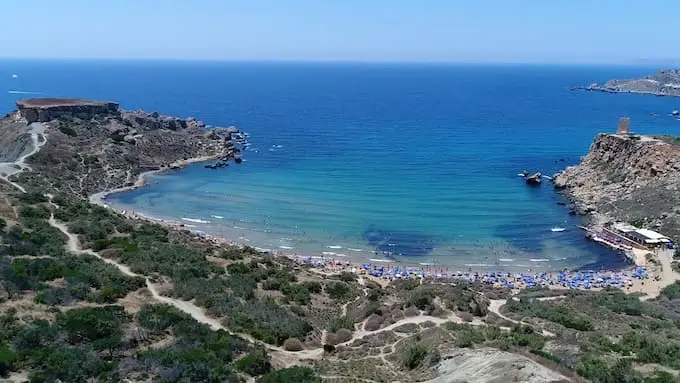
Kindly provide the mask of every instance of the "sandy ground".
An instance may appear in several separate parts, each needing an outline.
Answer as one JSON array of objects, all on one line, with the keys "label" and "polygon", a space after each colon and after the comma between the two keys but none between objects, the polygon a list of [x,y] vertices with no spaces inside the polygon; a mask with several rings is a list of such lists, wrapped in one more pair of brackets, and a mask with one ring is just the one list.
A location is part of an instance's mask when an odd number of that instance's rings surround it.
[{"label": "sandy ground", "polygon": [[549,369],[523,356],[489,348],[480,348],[478,349],[465,349],[457,350],[448,355],[443,355],[443,361],[439,364],[438,369],[440,376],[424,383],[487,383],[492,382],[497,383],[516,382],[539,383],[565,381],[571,381],[567,377]]}]

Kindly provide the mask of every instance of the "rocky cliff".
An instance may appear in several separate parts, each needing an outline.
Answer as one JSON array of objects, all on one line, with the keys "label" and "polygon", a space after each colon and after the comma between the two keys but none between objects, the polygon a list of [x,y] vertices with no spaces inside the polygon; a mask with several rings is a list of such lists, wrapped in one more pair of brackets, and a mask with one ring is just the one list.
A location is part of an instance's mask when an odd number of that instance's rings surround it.
[{"label": "rocky cliff", "polygon": [[118,112],[119,104],[113,102],[88,100],[82,99],[48,98],[32,98],[34,99],[21,100],[16,103],[18,111],[21,115],[28,123],[37,122],[46,122],[63,117],[73,117],[83,119],[89,119],[94,118],[98,115],[116,115]]},{"label": "rocky cliff", "polygon": [[601,134],[596,137],[587,155],[583,158],[578,166],[569,167],[555,177],[554,182],[555,187],[562,190],[574,203],[574,211],[580,214],[588,214],[603,220],[621,220],[631,222],[642,222],[670,235],[680,235],[680,147],[680,142],[668,137],[628,136],[612,134]]},{"label": "rocky cliff", "polygon": [[656,74],[642,78],[636,79],[632,79],[610,80],[603,84],[593,84],[585,88],[586,90],[616,93],[632,93],[651,94],[661,96],[680,96],[680,70],[659,70]]}]

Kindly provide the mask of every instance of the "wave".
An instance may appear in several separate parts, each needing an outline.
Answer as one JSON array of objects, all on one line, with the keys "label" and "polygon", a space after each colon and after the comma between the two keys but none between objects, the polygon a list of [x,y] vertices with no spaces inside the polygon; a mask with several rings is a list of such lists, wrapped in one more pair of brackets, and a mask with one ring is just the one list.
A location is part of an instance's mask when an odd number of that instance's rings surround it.
[{"label": "wave", "polygon": [[363,251],[362,249],[356,248],[347,248],[348,251],[359,252]]},{"label": "wave", "polygon": [[224,217],[222,216],[217,215],[213,215],[210,217],[217,219],[224,219]]},{"label": "wave", "polygon": [[433,266],[436,264],[432,262],[422,262],[420,263],[419,264],[419,265],[426,266]]},{"label": "wave", "polygon": [[339,253],[335,255],[341,257],[345,257],[348,255],[346,254]]},{"label": "wave", "polygon": [[370,258],[369,260],[373,262],[389,263],[393,262],[395,262],[389,259],[380,259]]},{"label": "wave", "polygon": [[514,259],[506,258],[499,258],[498,261],[501,262],[514,262]]},{"label": "wave", "polygon": [[326,246],[327,248],[332,249],[341,249],[344,247],[337,245],[328,245],[330,246]]},{"label": "wave", "polygon": [[12,94],[25,94],[29,95],[32,94],[36,95],[38,94],[42,94],[42,92],[25,91],[9,90],[8,89],[7,93]]},{"label": "wave", "polygon": [[336,253],[332,252],[322,252],[322,255],[336,255]]},{"label": "wave", "polygon": [[490,267],[494,265],[489,264],[479,263],[477,264],[465,264],[465,266],[470,267]]},{"label": "wave", "polygon": [[189,218],[182,217],[181,219],[185,221],[196,223],[207,224],[211,223],[209,222],[211,221],[201,220],[202,219]]},{"label": "wave", "polygon": [[294,247],[288,246],[284,246],[282,245],[278,247],[281,249],[291,250],[295,248]]},{"label": "wave", "polygon": [[550,260],[551,259],[542,258],[540,259],[530,259],[531,262],[549,262]]}]

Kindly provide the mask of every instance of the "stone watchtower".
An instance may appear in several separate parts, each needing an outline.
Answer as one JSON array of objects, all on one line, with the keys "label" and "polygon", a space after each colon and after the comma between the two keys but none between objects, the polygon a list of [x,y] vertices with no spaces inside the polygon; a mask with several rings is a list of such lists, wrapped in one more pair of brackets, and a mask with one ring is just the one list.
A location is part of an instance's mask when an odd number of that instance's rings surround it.
[{"label": "stone watchtower", "polygon": [[628,117],[621,117],[619,120],[617,132],[618,135],[630,135],[630,121]]}]

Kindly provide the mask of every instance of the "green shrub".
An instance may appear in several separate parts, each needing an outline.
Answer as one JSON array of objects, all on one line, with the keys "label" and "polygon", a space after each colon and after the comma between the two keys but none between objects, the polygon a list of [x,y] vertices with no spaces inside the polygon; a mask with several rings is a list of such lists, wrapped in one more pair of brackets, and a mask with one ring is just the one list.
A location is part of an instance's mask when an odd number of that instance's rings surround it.
[{"label": "green shrub", "polygon": [[343,300],[348,298],[350,291],[350,287],[347,283],[339,281],[330,281],[325,286],[325,291],[329,296],[331,298],[337,300]]},{"label": "green shrub", "polygon": [[661,296],[665,297],[670,300],[680,299],[680,282],[676,281],[676,282],[666,287],[661,290]]},{"label": "green shrub", "polygon": [[15,352],[11,350],[9,346],[3,343],[0,343],[0,376],[5,376],[11,371],[15,370],[15,365],[18,360],[18,356]]},{"label": "green shrub", "polygon": [[424,360],[427,355],[427,347],[420,343],[410,345],[406,350],[402,358],[402,364],[406,369],[412,370],[418,368],[422,364]]},{"label": "green shrub", "polygon": [[347,315],[343,316],[330,318],[328,330],[330,332],[336,332],[341,329],[345,329],[352,330],[354,329],[354,319]]},{"label": "green shrub", "polygon": [[271,371],[272,367],[268,356],[264,348],[258,348],[236,361],[234,365],[237,369],[246,373],[252,376],[257,376],[265,374]]},{"label": "green shrub", "polygon": [[72,127],[63,125],[64,124],[59,124],[58,128],[60,132],[61,132],[66,135],[73,137],[77,137],[77,133]]},{"label": "green shrub", "polygon": [[315,374],[314,370],[308,367],[303,367],[295,366],[297,367],[286,368],[269,373],[261,377],[258,381],[260,383],[290,383],[294,382],[298,383],[320,383],[321,379]]},{"label": "green shrub", "polygon": [[357,281],[358,277],[355,273],[347,272],[348,271],[344,271],[340,273],[339,277],[341,281],[348,282],[353,282]]},{"label": "green shrub", "polygon": [[310,293],[318,294],[322,293],[323,287],[321,283],[316,281],[305,281],[307,282],[302,282],[301,285],[305,287]]}]

